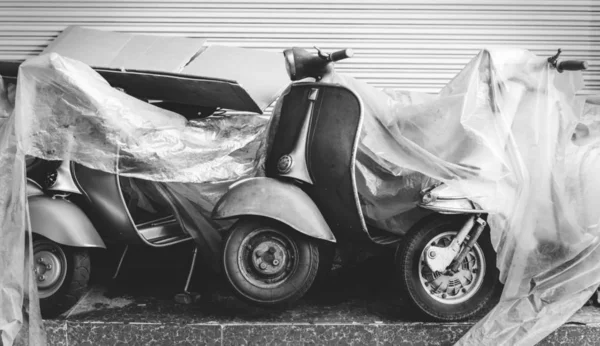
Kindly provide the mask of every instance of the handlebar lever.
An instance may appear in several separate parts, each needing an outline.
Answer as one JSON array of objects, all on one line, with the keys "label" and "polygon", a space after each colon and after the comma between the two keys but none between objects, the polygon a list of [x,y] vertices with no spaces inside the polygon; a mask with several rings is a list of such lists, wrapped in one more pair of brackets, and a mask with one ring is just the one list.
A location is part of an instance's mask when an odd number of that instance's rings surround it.
[{"label": "handlebar lever", "polygon": [[317,51],[318,56],[322,59],[327,61],[331,61],[330,54],[324,53],[319,47],[315,46],[314,47]]},{"label": "handlebar lever", "polygon": [[548,62],[554,66],[555,67],[556,67],[557,61],[562,51],[560,48],[559,48],[556,54],[553,56],[549,58],[548,57]]}]

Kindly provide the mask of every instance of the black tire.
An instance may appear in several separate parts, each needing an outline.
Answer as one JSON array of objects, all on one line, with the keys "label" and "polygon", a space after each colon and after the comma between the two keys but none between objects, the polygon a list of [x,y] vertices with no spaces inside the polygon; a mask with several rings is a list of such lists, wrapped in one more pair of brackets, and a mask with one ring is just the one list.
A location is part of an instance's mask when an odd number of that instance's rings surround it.
[{"label": "black tire", "polygon": [[334,243],[324,241],[319,243],[319,266],[317,274],[311,290],[318,289],[323,285],[327,283],[327,280],[330,276],[333,265],[334,260],[336,251],[336,244]]},{"label": "black tire", "polygon": [[57,260],[61,262],[60,278],[55,284],[50,287],[42,287],[39,276],[39,272],[34,274],[38,288],[38,294],[40,298],[40,305],[42,317],[47,318],[53,318],[67,311],[75,305],[80,299],[87,289],[90,276],[91,267],[89,253],[87,249],[70,247],[58,244],[44,237],[35,237],[33,242],[34,254],[34,268],[45,264],[38,261],[43,251],[54,251]]},{"label": "black tire", "polygon": [[[319,267],[319,249],[317,240],[308,237],[294,230],[282,223],[267,218],[250,217],[239,220],[231,229],[224,244],[223,257],[224,274],[237,296],[249,303],[263,307],[275,307],[279,308],[288,306],[304,296],[315,280]],[[274,249],[272,253],[268,254],[263,249]],[[280,262],[275,266],[275,258]],[[265,268],[261,269],[263,264]]]},{"label": "black tire", "polygon": [[[471,276],[473,282],[480,282],[479,287],[469,288],[463,297],[464,301],[457,300],[453,303],[445,296],[433,298],[434,293],[426,289],[421,281],[420,266],[423,252],[426,245],[437,237],[442,237],[440,241],[446,241],[447,232],[454,232],[454,236],[462,227],[468,218],[463,215],[447,215],[435,214],[425,218],[414,225],[398,247],[395,260],[402,289],[409,297],[412,304],[429,320],[450,322],[464,320],[487,311],[496,303],[501,287],[499,280],[499,273],[496,267],[496,254],[491,244],[489,234],[489,227],[485,229],[471,252],[474,259],[482,255],[483,261],[476,260],[485,271],[481,279],[477,279],[476,275]],[[453,278],[442,274],[439,280],[453,280]],[[480,269],[469,273],[481,273]],[[461,293],[457,293],[456,297],[459,298]],[[436,287],[436,294],[443,294],[438,292]],[[422,270],[427,271],[428,267]],[[478,245],[479,250],[475,249]]]}]

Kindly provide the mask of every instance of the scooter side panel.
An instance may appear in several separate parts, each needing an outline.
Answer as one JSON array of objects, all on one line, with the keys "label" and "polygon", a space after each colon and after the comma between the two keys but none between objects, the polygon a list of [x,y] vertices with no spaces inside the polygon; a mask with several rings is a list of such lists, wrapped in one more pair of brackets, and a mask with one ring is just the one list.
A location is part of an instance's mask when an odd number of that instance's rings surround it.
[{"label": "scooter side panel", "polygon": [[[298,144],[301,129],[307,115],[308,104],[308,98],[311,88],[309,87],[299,87],[295,84],[291,89],[288,94],[284,96],[284,100],[280,114],[280,118],[274,136],[269,155],[266,159],[265,169],[266,176],[271,177],[278,177],[280,174],[277,167],[277,163],[281,156],[290,154],[295,149]],[[304,144],[306,139],[300,139]]]},{"label": "scooter side panel", "polygon": [[[304,158],[310,177],[309,184],[303,184],[299,187],[307,194],[318,208],[331,229],[336,233],[338,238],[355,238],[364,239],[368,233],[362,214],[357,192],[354,171],[358,140],[362,122],[362,103],[354,92],[340,85],[323,83],[298,83],[293,85],[290,91],[284,98],[277,129],[265,166],[266,176],[276,178],[289,175],[280,173],[279,161],[284,155],[288,155],[300,146],[304,147],[306,154]],[[302,134],[302,125],[308,115],[309,130]],[[316,99],[309,97],[318,89]],[[296,157],[290,168],[298,165]],[[307,112],[311,105],[313,105],[312,111]]]},{"label": "scooter side panel", "polygon": [[362,239],[368,234],[362,213],[356,187],[355,171],[355,162],[359,135],[362,124],[362,104],[357,95],[347,88],[335,85],[321,85],[319,95],[315,105],[315,110],[311,120],[307,144],[307,164],[313,181],[312,185],[304,185],[303,188],[316,204],[331,228],[335,231],[339,238],[349,238]]},{"label": "scooter side panel", "polygon": [[105,244],[88,218],[78,207],[67,201],[60,199],[55,199],[45,196],[31,196],[28,200],[32,232],[43,236],[57,243],[69,246],[78,247],[89,247],[106,248]]},{"label": "scooter side panel", "polygon": [[80,188],[91,202],[86,212],[93,224],[95,225],[102,236],[108,243],[135,244],[144,244],[137,232],[122,198],[117,175],[112,174],[98,170],[91,169],[82,165],[76,164],[73,166],[76,182]]},{"label": "scooter side panel", "polygon": [[274,178],[251,178],[240,181],[230,187],[229,191],[221,198],[215,207],[211,216],[215,219],[224,219],[237,218],[241,216],[261,216],[270,218],[281,222],[308,236],[328,241],[335,242],[336,239],[320,211],[308,195],[295,185],[275,179]]}]

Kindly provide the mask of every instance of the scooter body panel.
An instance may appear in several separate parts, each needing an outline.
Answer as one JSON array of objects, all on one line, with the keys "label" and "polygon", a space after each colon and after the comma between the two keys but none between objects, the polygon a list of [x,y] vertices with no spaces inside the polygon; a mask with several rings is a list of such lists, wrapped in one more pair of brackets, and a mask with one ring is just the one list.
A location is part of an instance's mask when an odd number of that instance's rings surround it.
[{"label": "scooter body panel", "polygon": [[[298,185],[312,200],[338,239],[365,239],[368,232],[362,212],[356,187],[355,166],[358,142],[363,119],[362,104],[359,97],[349,89],[340,85],[323,83],[296,83],[284,98],[277,128],[265,166],[267,176],[277,179],[289,179],[288,172],[292,173],[295,167],[302,166],[306,168],[310,179],[302,179],[295,176],[290,177],[306,182]],[[296,154],[302,152],[301,158]]]},{"label": "scooter body panel", "polygon": [[85,247],[106,248],[105,244],[88,218],[78,207],[70,202],[59,198],[53,199],[49,197],[40,195],[33,195],[28,198],[30,220],[32,232],[43,236],[59,244],[76,247]]},{"label": "scooter body panel", "polygon": [[103,239],[110,243],[133,244],[144,244],[137,233],[123,201],[118,179],[116,175],[98,170],[91,169],[82,165],[75,164],[73,167],[74,172],[75,182],[79,185],[80,189],[88,199],[90,203],[89,210],[86,211],[94,225],[97,225]]},{"label": "scooter body panel", "polygon": [[337,240],[320,211],[310,197],[301,189],[293,184],[272,178],[260,177],[246,179],[233,184],[228,191],[219,201],[213,210],[212,218],[217,219],[229,219],[244,216],[262,216],[279,221],[308,236],[332,242]]}]

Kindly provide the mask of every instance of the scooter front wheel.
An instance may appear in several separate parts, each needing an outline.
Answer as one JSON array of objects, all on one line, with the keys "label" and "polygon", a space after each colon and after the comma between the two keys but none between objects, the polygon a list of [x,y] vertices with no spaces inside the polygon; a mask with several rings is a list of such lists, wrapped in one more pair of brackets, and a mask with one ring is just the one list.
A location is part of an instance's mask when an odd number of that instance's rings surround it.
[{"label": "scooter front wheel", "polygon": [[467,220],[463,215],[448,215],[434,214],[422,220],[413,226],[397,249],[395,262],[399,272],[401,286],[408,295],[414,306],[430,319],[441,321],[460,321],[476,315],[489,309],[495,302],[501,288],[496,267],[496,255],[489,239],[489,230],[485,230],[460,265],[457,273],[449,270],[444,272],[434,271],[429,268],[425,256],[435,256],[434,252],[428,251],[430,246],[443,247],[449,246],[452,241]]},{"label": "scooter front wheel", "polygon": [[319,266],[319,252],[317,240],[312,239],[294,230],[282,223],[271,219],[256,217],[241,218],[232,228],[225,242],[223,254],[224,273],[235,292],[240,298],[252,304],[267,307],[278,307],[290,305],[302,297],[308,290],[315,280]]}]

